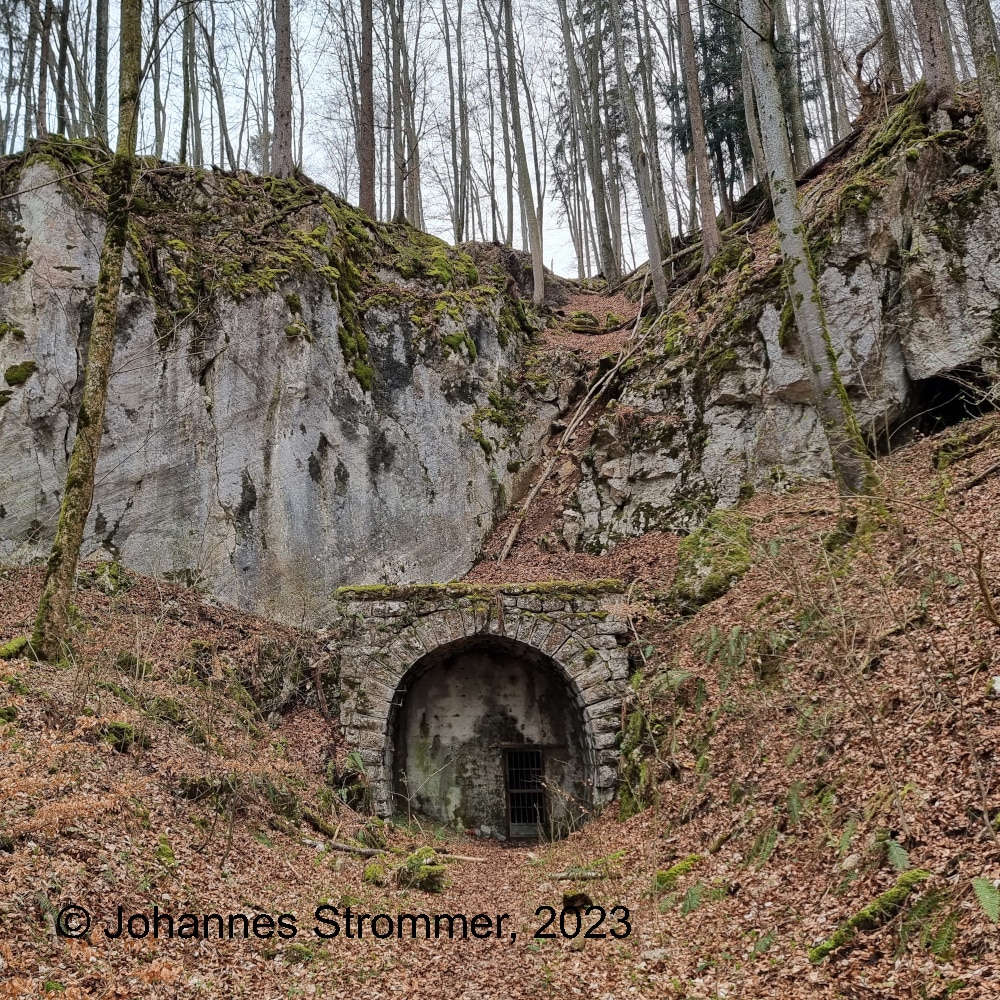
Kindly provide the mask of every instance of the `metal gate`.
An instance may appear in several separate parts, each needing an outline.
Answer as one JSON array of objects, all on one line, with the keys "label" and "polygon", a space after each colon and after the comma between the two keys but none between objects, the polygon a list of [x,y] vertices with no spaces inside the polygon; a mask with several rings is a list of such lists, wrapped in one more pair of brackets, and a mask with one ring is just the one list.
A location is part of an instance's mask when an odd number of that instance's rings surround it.
[{"label": "metal gate", "polygon": [[539,837],[543,835],[545,816],[545,798],[542,754],[540,750],[522,749],[507,749],[505,753],[505,767],[508,807],[509,833],[511,837]]}]

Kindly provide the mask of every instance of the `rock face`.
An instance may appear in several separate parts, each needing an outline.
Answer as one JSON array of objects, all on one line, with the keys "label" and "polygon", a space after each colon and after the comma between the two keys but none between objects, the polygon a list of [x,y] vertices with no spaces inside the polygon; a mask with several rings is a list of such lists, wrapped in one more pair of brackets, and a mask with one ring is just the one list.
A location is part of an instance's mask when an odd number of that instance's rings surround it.
[{"label": "rock face", "polygon": [[[853,155],[805,188],[804,198],[830,332],[841,373],[862,425],[872,442],[881,448],[903,441],[924,415],[990,399],[1000,403],[1000,282],[1000,196],[990,181],[981,128],[971,116],[960,119],[954,132],[930,138],[909,101],[858,141]],[[732,506],[746,493],[793,479],[830,475],[831,468],[826,439],[813,407],[771,230],[764,229],[731,242],[714,273],[691,286],[641,365],[624,379],[618,404],[599,421],[582,465],[583,479],[572,504],[563,514],[563,538],[570,547],[595,551],[653,528],[687,530],[700,524],[711,509]]]},{"label": "rock face", "polygon": [[[375,226],[313,185],[163,168],[147,171],[135,215],[106,428],[84,556],[104,552],[141,571],[191,582],[236,605],[296,620],[316,620],[339,583],[441,581],[464,575],[507,503],[521,492],[554,420],[584,386],[577,369],[517,369],[525,316],[502,290],[506,275],[479,272],[471,258],[404,227]],[[1000,354],[1000,208],[974,107],[953,112],[955,129],[932,137],[912,97],[855,139],[854,150],[803,186],[802,194],[834,352],[859,419],[874,445],[895,446],[929,411],[948,413],[963,394],[997,397]],[[593,429],[578,488],[561,519],[566,546],[595,552],[651,529],[688,530],[755,489],[830,474],[828,444],[813,407],[771,226],[733,237],[707,274],[684,285]],[[102,233],[99,190],[55,174],[51,156],[34,154],[0,171],[0,186],[22,192],[0,206],[0,561],[44,556],[54,530],[78,401]]]},{"label": "rock face", "polygon": [[[374,260],[371,281],[379,288],[350,328],[333,267],[301,268],[241,297],[216,293],[207,312],[191,295],[203,269],[222,265],[206,258],[182,274],[166,251],[159,254],[152,280],[166,282],[168,297],[144,289],[155,250],[146,256],[136,243],[128,259],[103,443],[83,555],[107,554],[142,572],[194,583],[232,604],[297,621],[312,620],[338,583],[453,579],[466,571],[525,470],[517,472],[557,410],[555,404],[529,408],[502,378],[525,339],[504,314],[510,302],[486,285],[463,297],[442,287],[461,262],[438,244],[443,270],[436,286],[400,275],[390,260]],[[77,409],[102,237],[102,222],[59,183],[53,165],[28,161],[9,215],[0,304],[0,374],[17,369],[0,388],[0,561],[18,561],[46,555],[55,527]],[[315,238],[311,216],[299,229]],[[37,366],[18,382],[24,361]]]}]

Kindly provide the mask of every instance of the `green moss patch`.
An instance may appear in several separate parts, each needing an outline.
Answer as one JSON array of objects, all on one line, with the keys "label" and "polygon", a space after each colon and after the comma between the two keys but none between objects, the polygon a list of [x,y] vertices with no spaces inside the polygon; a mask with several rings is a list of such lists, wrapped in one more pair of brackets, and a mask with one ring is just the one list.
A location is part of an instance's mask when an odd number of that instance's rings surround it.
[{"label": "green moss patch", "polygon": [[751,559],[750,520],[739,512],[728,510],[718,510],[710,514],[703,526],[683,539],[678,550],[678,566],[670,596],[683,606],[696,607],[709,603],[726,593],[750,569]]},{"label": "green moss patch", "polygon": [[8,660],[28,656],[30,652],[29,640],[29,636],[21,636],[14,639],[0,647],[0,660]]},{"label": "green moss patch", "polygon": [[396,869],[396,883],[401,888],[415,888],[425,892],[436,893],[442,892],[449,884],[446,875],[446,866],[440,861],[440,857],[432,847],[422,847],[411,853],[400,867]]},{"label": "green moss patch", "polygon": [[818,945],[810,949],[808,955],[810,962],[818,963],[833,951],[851,941],[858,930],[872,929],[883,924],[897,914],[917,887],[931,876],[931,872],[921,869],[916,869],[902,873],[892,888],[880,895],[873,901],[851,917],[836,930],[834,934]]},{"label": "green moss patch", "polygon": [[23,385],[37,370],[37,364],[31,360],[27,360],[11,366],[7,368],[4,374],[4,379],[7,384],[12,387],[17,387]]},{"label": "green moss patch", "polygon": [[117,751],[121,753],[127,753],[133,746],[143,750],[151,744],[147,734],[139,731],[129,724],[120,722],[114,722],[102,726],[99,731],[100,737],[105,740]]}]

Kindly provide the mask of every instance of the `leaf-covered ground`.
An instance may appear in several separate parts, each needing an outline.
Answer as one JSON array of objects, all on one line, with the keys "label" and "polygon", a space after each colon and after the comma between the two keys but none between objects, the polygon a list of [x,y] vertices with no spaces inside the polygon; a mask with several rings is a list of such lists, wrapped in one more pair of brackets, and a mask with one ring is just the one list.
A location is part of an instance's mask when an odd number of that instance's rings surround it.
[{"label": "leaf-covered ground", "polygon": [[[980,997],[999,995],[998,926],[989,918],[1000,870],[1000,703],[993,681],[1000,673],[999,423],[994,415],[923,440],[881,463],[884,490],[876,502],[844,505],[827,485],[754,498],[740,512],[749,528],[750,569],[725,596],[685,616],[668,597],[679,545],[671,536],[647,537],[643,552],[589,558],[585,572],[605,576],[608,566],[639,580],[623,610],[635,625],[636,684],[625,722],[623,801],[637,812],[621,823],[617,807],[561,843],[512,847],[410,822],[389,833],[384,887],[364,879],[369,857],[323,847],[330,839],[356,846],[365,818],[346,807],[338,792],[345,750],[320,710],[315,688],[326,666],[314,638],[226,609],[196,594],[150,580],[86,572],[78,593],[73,657],[58,666],[11,659],[0,666],[0,841],[0,996],[415,997]],[[503,940],[319,939],[312,931],[320,904],[369,913],[509,913]],[[296,937],[234,940],[109,940],[119,904],[126,913],[293,914]],[[606,909],[626,905],[633,932],[626,938],[535,939],[536,909],[581,890]],[[28,630],[42,576],[35,568],[0,571],[0,645]],[[392,870],[420,845],[472,860],[445,860],[449,885],[440,895],[396,886]],[[930,873],[820,958],[809,952],[916,869]],[[54,918],[70,902],[86,907],[95,922],[89,940],[55,936]],[[298,694],[286,702],[273,679],[284,672],[298,678]]]}]

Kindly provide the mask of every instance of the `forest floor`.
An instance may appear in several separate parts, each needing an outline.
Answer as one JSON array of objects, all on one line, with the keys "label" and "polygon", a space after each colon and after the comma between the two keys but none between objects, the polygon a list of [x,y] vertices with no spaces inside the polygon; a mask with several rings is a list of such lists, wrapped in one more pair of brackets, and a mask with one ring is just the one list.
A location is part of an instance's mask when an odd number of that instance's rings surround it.
[{"label": "forest floor", "polygon": [[[267,723],[253,706],[271,668],[316,661],[315,639],[226,608],[196,593],[128,574],[84,572],[77,596],[72,659],[52,666],[14,658],[0,664],[0,862],[0,997],[296,997],[613,998],[1000,997],[1000,933],[990,911],[1000,903],[1000,679],[1000,421],[995,415],[957,426],[881,460],[882,491],[875,502],[845,503],[824,483],[751,499],[737,514],[748,527],[749,570],[726,595],[686,616],[663,598],[676,563],[678,541],[649,535],[606,556],[570,557],[547,564],[552,571],[641,580],[622,610],[636,627],[635,659],[644,663],[626,719],[624,788],[644,808],[621,822],[615,808],[560,843],[510,846],[412,822],[389,832],[385,887],[364,879],[368,858],[327,848],[306,811],[351,843],[366,821],[341,802],[334,779],[345,752],[319,710],[299,701]],[[428,913],[507,914],[499,940],[383,940],[316,936],[315,909],[324,905],[370,914]],[[263,918],[249,938],[219,939],[109,938],[123,914],[239,913],[294,916],[295,937],[279,937]],[[41,568],[0,570],[0,644],[28,631],[39,591]],[[548,906],[561,911],[563,892],[586,892],[609,916],[593,936],[538,938]],[[478,860],[447,861],[448,887],[436,894],[397,887],[391,872],[419,845]],[[55,934],[55,918],[70,903],[89,911],[91,935],[77,941]],[[863,910],[866,918],[822,959],[809,951]],[[895,885],[896,897],[874,911],[865,908]],[[562,919],[567,934],[577,930],[572,912]]]}]

